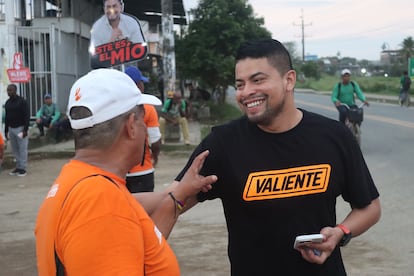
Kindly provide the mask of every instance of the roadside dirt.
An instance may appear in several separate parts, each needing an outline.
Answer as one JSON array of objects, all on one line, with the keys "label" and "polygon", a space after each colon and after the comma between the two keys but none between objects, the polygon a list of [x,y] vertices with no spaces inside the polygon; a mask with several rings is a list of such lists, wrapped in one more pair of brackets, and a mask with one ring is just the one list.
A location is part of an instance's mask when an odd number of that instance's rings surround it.
[{"label": "roadside dirt", "polygon": [[[0,176],[0,275],[37,275],[36,269],[35,248],[33,229],[38,207],[50,186],[67,159],[44,159],[30,162],[27,177],[8,176],[8,170],[3,171]],[[179,260],[183,276],[209,276],[213,275],[222,276],[229,275],[229,265],[227,257],[227,233],[221,207],[219,200],[200,204],[181,216],[171,235],[169,240]],[[343,253],[347,269],[349,275],[395,276],[414,275],[414,269],[412,264],[401,262],[398,252],[393,252],[384,244],[376,242],[375,231],[369,231],[366,235],[354,239],[348,247],[344,248]],[[187,160],[187,154],[172,155],[162,152],[156,174],[156,190],[162,189],[169,184]],[[339,202],[338,213],[344,213],[341,202]]]}]

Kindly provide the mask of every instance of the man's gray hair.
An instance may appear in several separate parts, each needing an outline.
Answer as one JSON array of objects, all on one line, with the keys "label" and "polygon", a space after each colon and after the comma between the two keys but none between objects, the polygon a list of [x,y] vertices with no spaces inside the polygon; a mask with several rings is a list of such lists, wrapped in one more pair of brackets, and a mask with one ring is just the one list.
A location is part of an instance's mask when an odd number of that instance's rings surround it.
[{"label": "man's gray hair", "polygon": [[[136,111],[136,106],[133,109],[114,118],[89,128],[76,130],[75,128],[73,131],[75,145],[75,149],[103,149],[107,148],[113,144],[115,140],[118,136],[121,128],[127,118],[131,113]],[[70,112],[71,118],[76,119],[81,119],[86,118],[92,115],[91,111],[87,108],[83,107],[73,107]]]}]

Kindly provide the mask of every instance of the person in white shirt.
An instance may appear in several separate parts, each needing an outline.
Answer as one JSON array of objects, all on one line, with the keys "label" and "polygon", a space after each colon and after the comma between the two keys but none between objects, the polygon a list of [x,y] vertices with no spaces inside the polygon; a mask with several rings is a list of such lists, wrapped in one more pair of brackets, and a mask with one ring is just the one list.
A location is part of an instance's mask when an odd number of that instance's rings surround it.
[{"label": "person in white shirt", "polygon": [[93,47],[118,40],[127,39],[134,43],[144,43],[145,41],[139,21],[133,16],[123,13],[124,8],[124,4],[122,0],[103,0],[104,11],[104,15],[97,20],[93,25],[91,31],[91,43]]}]

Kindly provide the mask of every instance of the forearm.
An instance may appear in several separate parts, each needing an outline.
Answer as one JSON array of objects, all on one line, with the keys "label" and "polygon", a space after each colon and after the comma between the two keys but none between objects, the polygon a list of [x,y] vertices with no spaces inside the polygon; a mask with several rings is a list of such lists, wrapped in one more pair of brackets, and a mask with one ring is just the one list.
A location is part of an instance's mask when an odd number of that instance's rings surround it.
[{"label": "forearm", "polygon": [[168,193],[174,191],[174,189],[179,182],[175,181],[173,181],[171,185],[170,185],[162,191],[160,192],[148,192],[134,193],[132,194],[135,198],[143,207],[150,217],[159,206],[161,201],[168,196]]},{"label": "forearm", "polygon": [[151,216],[152,219],[166,239],[168,238],[179,216],[197,204],[196,196],[187,197],[185,202],[181,200],[181,196],[176,196],[180,193],[169,192],[164,198],[161,202],[158,207]]},{"label": "forearm", "polygon": [[138,201],[142,205],[157,227],[161,232],[166,239],[168,238],[180,214],[184,213],[187,210],[196,204],[191,199],[187,199],[183,208],[181,208],[169,194],[170,191],[175,198],[184,204],[184,201],[181,201],[181,196],[179,192],[177,197],[173,191],[172,191],[177,182],[175,182],[162,192],[137,193],[133,195]]},{"label": "forearm", "polygon": [[331,101],[334,103],[336,103],[338,100],[339,102],[338,95],[337,91],[334,90],[332,93],[331,97]]},{"label": "forearm", "polygon": [[56,112],[52,118],[51,124],[56,124],[60,118],[61,115],[60,112]]},{"label": "forearm", "polygon": [[154,166],[156,166],[158,162],[158,157],[160,152],[161,144],[161,139],[160,139],[156,142],[151,144],[152,159],[153,159]]},{"label": "forearm", "polygon": [[205,176],[200,175],[199,171],[202,167],[209,153],[207,150],[201,153],[193,160],[191,165],[186,172],[180,182],[175,181],[156,198],[153,196],[150,202],[141,202],[138,196],[138,201],[147,206],[146,210],[150,210],[149,214],[156,225],[166,238],[168,237],[179,215],[184,211],[189,208],[185,206],[188,200],[190,206],[194,206],[194,197],[201,191],[206,192],[212,188],[212,184],[217,181],[217,176],[213,175]]},{"label": "forearm", "polygon": [[167,240],[180,214],[181,210],[177,206],[176,201],[167,194],[160,202],[159,200],[158,208],[155,209],[151,216],[154,223]]},{"label": "forearm", "polygon": [[379,221],[381,214],[381,208],[379,198],[374,200],[367,206],[365,208],[359,209],[354,208],[347,216],[342,223],[352,232],[352,236],[355,237],[365,232],[372,226]]},{"label": "forearm", "polygon": [[154,212],[154,211],[159,205],[162,200],[168,195],[168,191],[165,191],[161,192],[148,192],[134,193],[132,194],[135,198],[142,206],[148,214],[150,217]]}]

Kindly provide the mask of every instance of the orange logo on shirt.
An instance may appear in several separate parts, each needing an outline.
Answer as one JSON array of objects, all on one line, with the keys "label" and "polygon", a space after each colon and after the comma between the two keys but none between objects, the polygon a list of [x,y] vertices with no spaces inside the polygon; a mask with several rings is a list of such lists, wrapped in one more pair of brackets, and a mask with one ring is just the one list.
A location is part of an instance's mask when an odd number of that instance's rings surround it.
[{"label": "orange logo on shirt", "polygon": [[75,92],[75,101],[79,101],[81,97],[80,90],[80,88],[77,88]]},{"label": "orange logo on shirt", "polygon": [[246,201],[252,201],[291,197],[322,193],[327,190],[330,177],[331,166],[328,164],[321,164],[319,165],[313,165],[280,170],[274,170],[250,173],[244,188],[243,199]]}]

